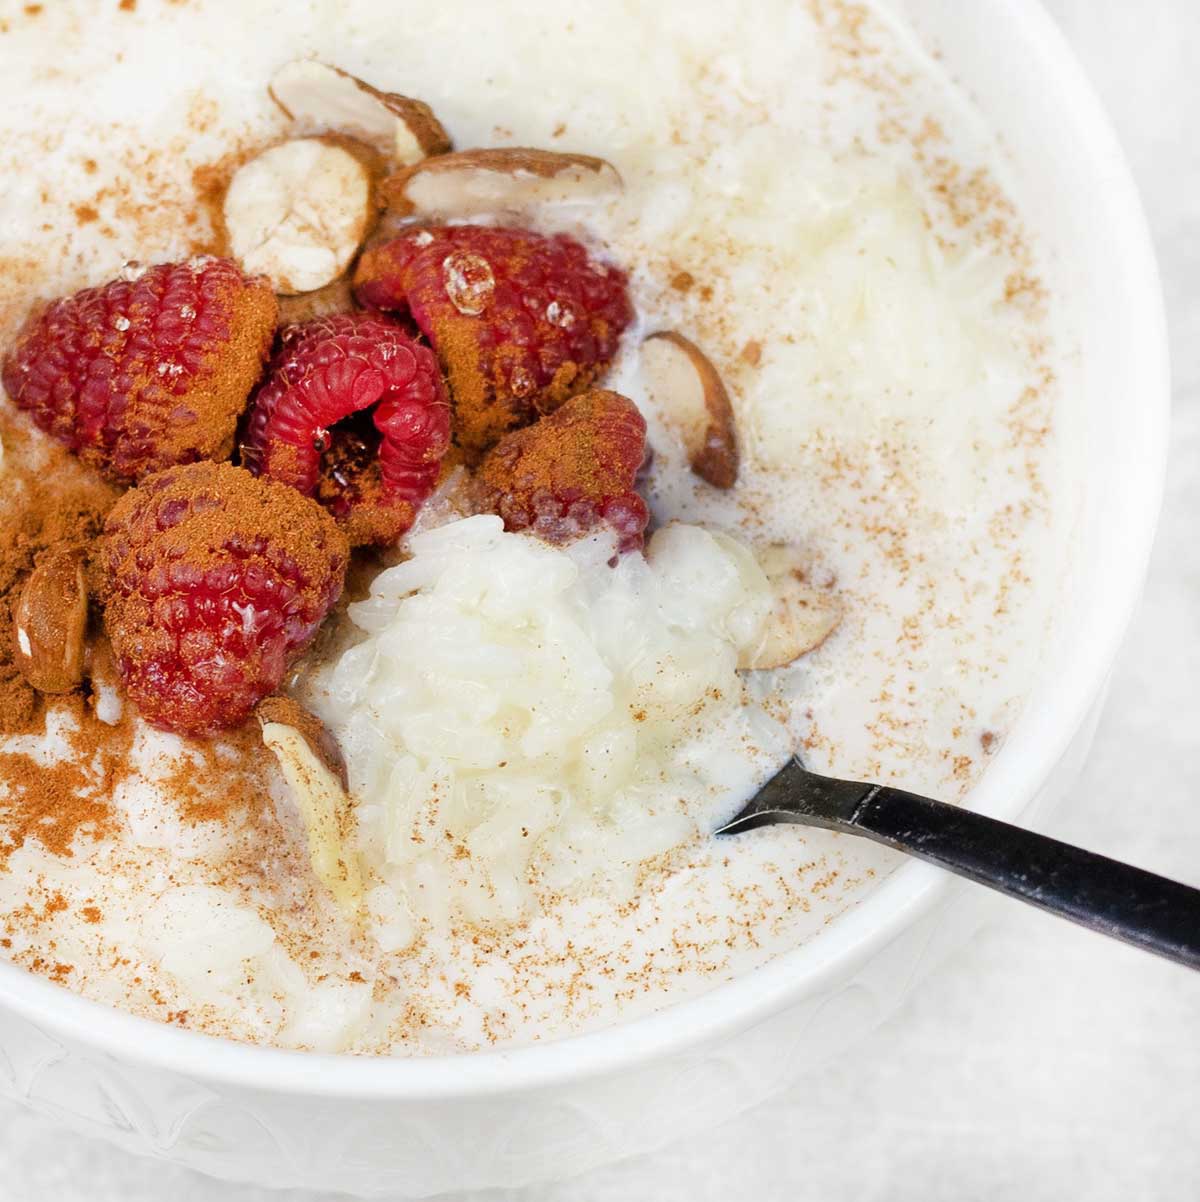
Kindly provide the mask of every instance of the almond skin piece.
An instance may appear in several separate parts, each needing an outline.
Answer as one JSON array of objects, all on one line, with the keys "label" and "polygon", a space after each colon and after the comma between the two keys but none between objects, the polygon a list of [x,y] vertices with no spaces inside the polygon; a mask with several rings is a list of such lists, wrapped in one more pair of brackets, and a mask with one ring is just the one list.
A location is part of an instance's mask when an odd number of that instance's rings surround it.
[{"label": "almond skin piece", "polygon": [[289,119],[323,131],[340,131],[361,137],[390,159],[406,167],[428,156],[443,154],[451,149],[450,137],[427,104],[400,94],[383,92],[342,70],[314,60],[295,60],[278,69],[267,90],[275,102]]},{"label": "almond skin piece", "polygon": [[540,205],[582,203],[603,199],[620,191],[623,186],[618,170],[605,160],[585,155],[528,148],[470,149],[423,160],[382,182],[382,190],[387,206],[402,215],[423,214],[470,216],[489,212],[524,209]]},{"label": "almond skin piece", "polygon": [[25,584],[13,614],[12,644],[15,663],[27,683],[40,692],[54,694],[70,692],[81,684],[84,672],[88,602],[83,553],[78,550],[54,550],[41,557]]},{"label": "almond skin piece", "polygon": [[715,488],[730,489],[736,482],[740,459],[735,420],[729,395],[717,371],[705,354],[685,336],[673,331],[659,331],[648,336],[642,345],[641,360],[650,396],[666,420],[680,431],[693,472]]}]

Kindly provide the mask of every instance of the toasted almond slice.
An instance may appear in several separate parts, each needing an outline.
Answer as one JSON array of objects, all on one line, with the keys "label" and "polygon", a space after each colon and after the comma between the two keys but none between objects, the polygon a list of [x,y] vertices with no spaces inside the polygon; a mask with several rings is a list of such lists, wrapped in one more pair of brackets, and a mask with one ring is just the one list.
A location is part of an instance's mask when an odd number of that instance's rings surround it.
[{"label": "toasted almond slice", "polygon": [[641,362],[650,397],[666,421],[680,432],[693,471],[713,487],[727,489],[734,485],[738,473],[739,453],[735,421],[729,395],[716,369],[700,349],[688,339],[675,331],[661,331],[650,335],[641,346]]},{"label": "toasted almond slice", "polygon": [[506,210],[519,210],[540,205],[590,203],[613,195],[624,186],[618,171],[606,160],[584,155],[525,148],[499,148],[462,151],[427,159],[384,181],[383,190],[388,206],[406,214],[441,214],[463,216]]},{"label": "toasted almond slice", "polygon": [[271,147],[242,165],[232,177],[224,199],[223,217],[232,253],[247,272],[268,276],[279,293],[294,294],[315,291],[343,275],[367,233],[371,212],[371,182],[365,164],[349,150],[326,139],[310,138],[291,141]]},{"label": "toasted almond slice", "polygon": [[372,161],[374,150],[345,138],[323,137],[298,139],[270,147],[239,166],[230,180],[223,201],[222,219],[230,251],[248,271],[267,275],[280,294],[293,295],[318,290],[342,276],[365,238],[375,212],[372,196]]},{"label": "toasted almond slice", "polygon": [[795,548],[785,544],[775,544],[758,553],[757,558],[772,587],[775,602],[764,623],[760,642],[742,652],[737,667],[745,669],[772,669],[785,666],[821,645],[837,626],[841,618],[841,608],[832,596],[813,587],[806,579],[803,561]]},{"label": "toasted almond slice", "polygon": [[312,751],[339,782],[343,790],[349,790],[347,765],[337,741],[321,720],[290,697],[279,695],[272,695],[261,701],[254,712],[261,724],[272,723],[292,727],[302,735]]},{"label": "toasted almond slice", "polygon": [[360,137],[405,167],[428,156],[445,154],[452,145],[445,130],[426,103],[400,94],[380,91],[345,71],[313,60],[295,60],[280,68],[269,85],[269,93],[288,118],[318,130],[340,131]]},{"label": "toasted almond slice", "polygon": [[55,694],[69,692],[81,683],[84,672],[88,602],[83,553],[76,549],[54,550],[42,557],[27,580],[13,612],[12,643],[14,662],[27,683],[40,692]]},{"label": "toasted almond slice", "polygon": [[341,782],[302,732],[294,726],[268,720],[262,722],[262,741],[274,754],[295,801],[306,831],[311,865],[315,875],[329,890],[337,904],[348,913],[355,914],[360,910],[362,897],[361,873],[357,856],[347,845],[346,835],[351,816],[350,801]]}]

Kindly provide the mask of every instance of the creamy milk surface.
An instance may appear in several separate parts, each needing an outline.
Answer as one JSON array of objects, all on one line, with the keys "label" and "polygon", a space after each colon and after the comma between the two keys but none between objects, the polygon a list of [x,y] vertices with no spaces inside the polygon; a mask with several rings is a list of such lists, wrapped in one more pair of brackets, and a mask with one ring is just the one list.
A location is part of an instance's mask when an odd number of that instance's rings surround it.
[{"label": "creamy milk surface", "polygon": [[[568,231],[629,271],[638,318],[606,383],[643,407],[655,456],[646,492],[660,528],[645,558],[612,569],[603,535],[561,550],[431,506],[407,552],[340,621],[337,642],[296,687],[343,742],[365,872],[363,917],[348,918],[310,873],[298,815],[256,732],[200,747],[143,726],[103,688],[91,708],[52,707],[44,732],[0,736],[0,777],[17,756],[52,768],[77,757],[81,723],[121,730],[120,773],[95,760],[68,792],[100,799],[110,816],[54,850],[28,824],[9,842],[0,887],[4,955],[90,997],[198,1030],[297,1047],[420,1055],[550,1039],[652,1011],[747,971],[818,933],[896,865],[893,856],[827,832],[767,831],[719,842],[706,837],[796,748],[812,767],[961,800],[988,765],[1037,677],[1071,518],[1058,417],[1063,344],[1042,249],[1015,206],[1002,151],[974,109],[886,6],[765,0],[749,18],[728,4],[446,3],[402,13],[365,0],[266,6],[139,0],[135,6],[51,5],[1,18],[0,336],[7,344],[31,302],[112,278],[126,260],[159,261],[206,249],[212,234],[203,198],[219,161],[289,133],[265,86],[284,61],[311,55],[432,105],[459,147],[520,145],[577,151],[610,159],[626,181],[618,199],[521,215],[534,229]],[[718,493],[692,476],[677,431],[649,400],[637,353],[643,335],[679,329],[708,352],[731,392],[743,453],[737,487]],[[779,673],[737,673],[738,646],[761,616],[760,582],[737,549],[789,543],[811,582],[837,599],[844,618],[825,644]],[[51,458],[39,441],[7,434],[0,505],[11,515],[28,499],[17,470]],[[0,822],[28,782],[0,783]],[[422,821],[454,850],[420,844]]]}]

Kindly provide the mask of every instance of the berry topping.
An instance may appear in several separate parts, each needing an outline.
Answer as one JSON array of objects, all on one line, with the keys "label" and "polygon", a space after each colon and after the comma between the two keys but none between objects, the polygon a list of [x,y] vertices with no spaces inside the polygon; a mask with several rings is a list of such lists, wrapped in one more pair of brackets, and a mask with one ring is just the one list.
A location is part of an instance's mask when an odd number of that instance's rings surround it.
[{"label": "berry topping", "polygon": [[480,508],[501,515],[508,530],[528,530],[549,542],[565,542],[604,523],[618,533],[620,552],[641,548],[649,514],[645,502],[635,490],[635,481],[646,454],[646,423],[632,401],[612,391],[594,390],[573,398],[534,425],[508,434],[483,460],[474,479]]},{"label": "berry topping", "polygon": [[590,387],[614,356],[621,334],[633,317],[623,271],[591,259],[582,245],[565,235],[547,237],[521,229],[461,225],[415,228],[362,254],[354,281],[359,301],[377,310],[407,310],[440,356],[455,405],[455,437],[467,451],[483,452],[509,430],[527,424]]},{"label": "berry topping", "polygon": [[124,686],[146,720],[162,728],[195,736],[241,724],[264,697],[278,689],[290,662],[309,643],[341,591],[349,552],[346,539],[321,507],[286,486],[259,479],[232,465],[203,462],[158,472],[124,495],[108,516],[100,551],[105,622]]},{"label": "berry topping", "polygon": [[229,260],[204,257],[142,269],[130,264],[118,279],[55,301],[32,316],[4,361],[0,378],[16,405],[28,411],[37,425],[115,481],[126,484],[168,466],[204,459],[225,459],[231,453],[237,421],[269,351],[278,309],[268,282],[246,276]]},{"label": "berry topping", "polygon": [[242,461],[252,472],[281,482],[317,500],[337,519],[353,545],[391,543],[410,527],[418,509],[433,490],[450,440],[450,412],[435,355],[394,323],[359,313],[326,316],[284,330],[266,382],[256,396],[245,430],[241,451]]}]

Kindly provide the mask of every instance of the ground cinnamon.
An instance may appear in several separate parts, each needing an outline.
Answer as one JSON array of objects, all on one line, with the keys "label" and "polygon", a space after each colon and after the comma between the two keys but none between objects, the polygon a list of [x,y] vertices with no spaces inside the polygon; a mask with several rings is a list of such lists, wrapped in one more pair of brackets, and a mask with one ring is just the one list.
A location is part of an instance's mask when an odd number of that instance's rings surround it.
[{"label": "ground cinnamon", "polygon": [[[508,434],[482,461],[476,475],[477,491],[486,495],[490,492],[528,499],[531,507],[537,494],[567,495],[567,491],[598,502],[629,487],[620,457],[613,454],[614,423],[619,428],[629,402],[618,394],[602,390],[594,390],[573,399],[568,407],[534,425]],[[609,415],[615,404],[617,417]]]},{"label": "ground cinnamon", "polygon": [[257,723],[249,723],[223,734],[219,744],[212,741],[196,741],[191,747],[192,754],[162,781],[162,787],[175,803],[180,818],[190,824],[234,821],[248,818],[255,822],[259,811],[269,803],[269,795],[261,771],[267,765],[269,754],[263,747]]},{"label": "ground cinnamon", "polygon": [[12,614],[24,582],[39,556],[51,548],[88,548],[101,529],[104,517],[118,496],[117,490],[81,464],[64,449],[35,433],[20,419],[0,409],[0,439],[4,454],[0,517],[6,534],[0,546],[0,734],[40,728],[45,702],[18,673],[11,651]]},{"label": "ground cinnamon", "polygon": [[107,832],[111,813],[108,803],[94,791],[97,783],[74,757],[47,765],[25,754],[0,754],[0,777],[9,789],[0,806],[3,825],[0,835],[0,864],[6,862],[11,852],[32,838],[37,839],[52,855],[71,856],[73,842],[82,829],[96,837]]}]

